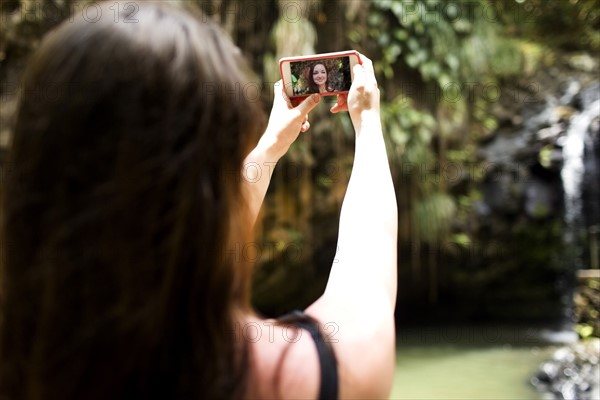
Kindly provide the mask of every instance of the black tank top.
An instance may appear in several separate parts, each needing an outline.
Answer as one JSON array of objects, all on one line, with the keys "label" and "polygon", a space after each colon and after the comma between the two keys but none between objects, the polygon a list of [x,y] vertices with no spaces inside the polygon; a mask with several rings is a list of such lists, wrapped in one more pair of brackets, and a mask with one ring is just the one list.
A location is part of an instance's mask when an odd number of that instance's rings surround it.
[{"label": "black tank top", "polygon": [[282,323],[295,326],[307,330],[311,335],[315,343],[318,354],[320,366],[320,379],[319,400],[338,400],[339,387],[336,357],[331,346],[325,339],[319,327],[319,322],[301,311],[296,310],[277,319]]}]

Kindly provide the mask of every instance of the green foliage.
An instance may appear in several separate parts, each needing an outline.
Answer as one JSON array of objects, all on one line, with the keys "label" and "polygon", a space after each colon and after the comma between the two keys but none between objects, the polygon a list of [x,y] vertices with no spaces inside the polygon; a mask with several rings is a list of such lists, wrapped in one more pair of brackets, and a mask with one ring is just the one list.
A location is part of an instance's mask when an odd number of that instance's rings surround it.
[{"label": "green foliage", "polygon": [[[478,139],[497,129],[498,124],[490,110],[491,104],[476,90],[471,97],[464,92],[457,101],[435,96],[420,98],[414,94],[436,91],[443,93],[452,83],[462,87],[466,82],[497,83],[530,75],[552,63],[556,45],[561,49],[591,51],[594,57],[600,49],[600,5],[598,0],[509,0],[500,2],[491,0],[401,0],[288,2],[258,2],[248,9],[241,0],[194,1],[236,41],[267,83],[279,80],[278,59],[283,56],[315,53],[316,44],[335,46],[331,51],[352,48],[364,51],[373,61],[382,95],[381,111],[386,143],[398,194],[402,229],[400,240],[431,245],[447,242],[455,243],[463,249],[472,249],[475,237],[466,228],[473,206],[482,196],[476,185],[484,176],[471,176],[468,185],[457,190],[444,184],[439,172],[440,162],[450,162],[465,166],[474,163]],[[281,306],[276,312],[295,307],[307,305],[306,282],[315,282],[312,269],[314,250],[325,246],[330,237],[314,228],[315,220],[336,221],[352,161],[354,131],[347,113],[331,118],[323,104],[311,113],[311,132],[300,137],[277,167],[267,201],[273,202],[265,210],[264,242],[276,244],[259,259],[266,269],[258,269],[257,280],[265,282],[270,289],[257,292],[262,304],[277,304]],[[513,237],[501,238],[507,251],[494,259],[494,265],[472,263],[478,267],[452,276],[471,285],[484,287],[512,272],[523,283],[517,288],[512,280],[506,291],[521,291],[525,300],[540,271],[548,271],[549,254],[554,255],[561,250],[561,220],[535,225],[517,222],[512,229]],[[79,12],[90,0],[76,3],[70,0],[6,0],[0,5],[0,75],[3,79],[19,75],[23,61],[37,46],[42,35],[75,11]],[[587,336],[591,325],[599,336],[597,307],[590,312],[578,329],[582,336]],[[468,9],[487,9],[498,8],[500,19],[492,21],[480,12],[469,14]],[[540,150],[539,161],[544,166],[549,165],[551,147]],[[254,6],[264,19],[253,20],[250,16],[235,13],[241,10],[252,11]],[[294,248],[290,243],[303,247],[301,259],[289,254]],[[293,13],[299,5],[304,9],[296,21]],[[347,32],[347,40],[336,36],[335,32]],[[328,26],[327,21],[335,21],[335,30]],[[323,282],[327,275],[327,264],[323,270]],[[491,243],[489,253],[498,252]],[[409,83],[414,91],[404,90]],[[312,291],[316,297],[321,287]],[[547,210],[537,209],[542,216]]]},{"label": "green foliage", "polygon": [[584,278],[580,284],[575,295],[574,304],[574,316],[577,323],[575,329],[581,338],[587,338],[593,336],[600,337],[600,280],[597,278]]},{"label": "green foliage", "polygon": [[[497,24],[491,24],[481,16],[466,17],[465,10],[475,3],[480,8],[488,7],[489,2],[458,1],[455,7],[443,7],[443,3],[428,0],[404,1],[378,0],[373,3],[368,16],[368,36],[381,48],[381,56],[375,60],[375,68],[383,77],[382,88],[403,87],[404,74],[408,70],[417,71],[423,86],[442,95],[424,100],[425,104],[417,106],[410,93],[403,92],[382,104],[382,116],[392,167],[403,171],[403,179],[407,165],[418,173],[411,173],[405,181],[413,205],[410,238],[404,239],[430,241],[445,240],[442,233],[448,234],[457,206],[439,176],[440,159],[446,160],[446,148],[436,149],[435,143],[450,140],[458,141],[462,144],[460,161],[455,158],[453,162],[473,162],[475,146],[469,144],[473,138],[469,132],[488,132],[495,129],[497,125],[489,110],[490,103],[483,101],[479,92],[468,94],[458,92],[455,101],[448,100],[448,90],[455,87],[461,92],[465,82],[496,82],[498,76],[515,74],[520,71],[522,62],[521,50],[514,41],[504,38]],[[464,119],[471,120],[475,126],[464,126]],[[464,216],[467,207],[459,207]]]},{"label": "green foliage", "polygon": [[398,165],[403,162],[415,163],[420,164],[429,163],[434,160],[434,155],[429,146],[435,130],[436,124],[434,119],[430,113],[416,109],[413,104],[412,100],[397,98],[390,102],[381,105],[381,110],[382,120],[385,121],[388,154],[394,164]]},{"label": "green foliage", "polygon": [[576,324],[575,329],[575,330],[579,335],[582,339],[585,339],[592,336],[594,331],[594,330],[593,326],[583,323],[579,324]]},{"label": "green foliage", "polygon": [[417,227],[417,231],[419,234],[419,239],[425,242],[434,243],[438,243],[445,239],[450,229],[450,225],[453,216],[456,210],[454,200],[449,196],[440,192],[436,192],[418,202],[418,204],[413,208],[411,217],[413,225]]},{"label": "green foliage", "polygon": [[456,210],[454,200],[446,194],[439,191],[440,177],[436,155],[431,147],[431,142],[435,134],[437,125],[435,120],[429,112],[418,110],[410,100],[397,99],[382,106],[382,118],[386,126],[386,139],[388,152],[393,168],[398,169],[402,172],[403,183],[407,183],[407,189],[415,201],[414,205],[411,211],[411,239],[432,243],[443,241],[449,229]]},{"label": "green foliage", "polygon": [[600,0],[525,0],[520,2],[514,1],[499,2],[503,19],[507,32],[515,36],[527,38],[543,43],[549,46],[571,51],[576,50],[591,51],[597,53],[600,49]]},{"label": "green foliage", "polygon": [[394,65],[400,57],[408,67],[418,70],[425,82],[434,81],[441,87],[458,80],[478,78],[491,74],[515,74],[520,71],[521,57],[520,53],[513,43],[500,35],[499,26],[476,14],[472,17],[467,17],[467,11],[477,5],[476,9],[485,9],[489,7],[489,1],[460,1],[453,3],[452,7],[443,7],[444,4],[438,1],[422,0],[410,1],[377,0],[369,17],[370,34],[382,48],[383,57],[379,62],[379,68],[386,78],[391,78],[394,74]]}]

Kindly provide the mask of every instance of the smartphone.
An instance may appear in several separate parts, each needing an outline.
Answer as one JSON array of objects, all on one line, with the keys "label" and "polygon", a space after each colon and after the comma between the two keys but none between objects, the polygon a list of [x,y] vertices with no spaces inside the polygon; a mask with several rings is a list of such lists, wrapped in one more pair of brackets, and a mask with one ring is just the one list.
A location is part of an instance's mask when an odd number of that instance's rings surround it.
[{"label": "smartphone", "polygon": [[303,99],[314,93],[318,93],[323,96],[334,95],[349,92],[353,79],[353,66],[361,63],[360,56],[356,50],[346,51],[294,57],[286,57],[279,60],[280,71],[286,94],[291,99],[293,104],[297,104]]}]

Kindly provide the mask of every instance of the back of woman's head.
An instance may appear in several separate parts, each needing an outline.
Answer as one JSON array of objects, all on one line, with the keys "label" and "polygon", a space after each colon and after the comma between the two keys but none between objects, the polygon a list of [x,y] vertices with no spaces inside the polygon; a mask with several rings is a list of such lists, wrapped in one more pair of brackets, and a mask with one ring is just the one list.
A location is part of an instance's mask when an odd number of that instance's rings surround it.
[{"label": "back of woman's head", "polygon": [[215,26],[180,10],[139,2],[137,12],[121,4],[116,16],[114,2],[103,3],[100,21],[69,20],[45,38],[26,71],[4,190],[4,223],[2,229],[5,254],[2,267],[0,350],[0,393],[9,399],[55,399],[180,398],[229,398],[242,394],[247,352],[231,332],[237,312],[248,305],[249,269],[236,261],[235,243],[248,239],[238,173],[244,156],[263,127],[262,109],[258,103],[249,102],[241,95],[246,71],[237,50]]}]

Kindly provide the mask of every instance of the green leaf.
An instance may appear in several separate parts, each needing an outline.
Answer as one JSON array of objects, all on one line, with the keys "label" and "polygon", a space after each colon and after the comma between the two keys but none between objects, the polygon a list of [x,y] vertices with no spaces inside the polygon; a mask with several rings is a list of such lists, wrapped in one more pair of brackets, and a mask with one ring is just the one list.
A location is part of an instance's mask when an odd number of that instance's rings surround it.
[{"label": "green leaf", "polygon": [[405,41],[408,37],[408,33],[406,30],[402,29],[397,29],[394,33],[394,37],[400,41]]},{"label": "green leaf", "polygon": [[593,334],[594,328],[587,324],[582,324],[577,324],[575,327],[576,332],[580,335],[580,337],[584,339],[589,337]]},{"label": "green leaf", "polygon": [[388,33],[381,33],[378,39],[378,44],[383,47],[387,46],[388,45],[390,41],[390,37]]},{"label": "green leaf", "polygon": [[405,60],[408,65],[413,68],[415,68],[418,66],[419,62],[419,58],[414,54],[410,54],[406,56]]},{"label": "green leaf", "polygon": [[415,52],[420,48],[418,40],[413,37],[410,37],[407,42],[408,46],[411,51]]},{"label": "green leaf", "polygon": [[452,71],[456,71],[458,69],[459,65],[459,61],[456,55],[450,53],[446,55],[445,60],[447,64],[450,68]]},{"label": "green leaf", "polygon": [[453,242],[459,245],[464,248],[466,248],[471,244],[471,240],[467,234],[463,233],[457,233],[452,236],[452,238]]},{"label": "green leaf", "polygon": [[465,18],[460,18],[455,21],[454,20],[453,26],[456,31],[460,33],[468,33],[470,32],[472,28],[472,24]]}]

